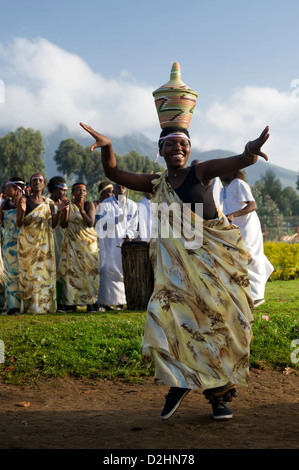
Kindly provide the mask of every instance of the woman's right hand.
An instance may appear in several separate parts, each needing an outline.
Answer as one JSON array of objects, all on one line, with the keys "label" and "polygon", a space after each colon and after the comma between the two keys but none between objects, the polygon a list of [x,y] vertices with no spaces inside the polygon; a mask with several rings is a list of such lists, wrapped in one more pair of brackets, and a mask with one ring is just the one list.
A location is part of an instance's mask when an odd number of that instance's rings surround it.
[{"label": "woman's right hand", "polygon": [[80,121],[80,126],[90,134],[96,141],[90,148],[91,153],[95,148],[99,148],[111,145],[111,142],[109,138],[99,133],[89,126],[81,122]]}]

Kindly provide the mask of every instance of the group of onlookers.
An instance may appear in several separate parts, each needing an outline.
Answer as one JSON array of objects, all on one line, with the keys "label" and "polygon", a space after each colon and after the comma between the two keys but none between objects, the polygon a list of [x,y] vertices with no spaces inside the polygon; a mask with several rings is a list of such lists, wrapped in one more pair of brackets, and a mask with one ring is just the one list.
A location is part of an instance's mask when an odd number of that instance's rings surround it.
[{"label": "group of onlookers", "polygon": [[[42,174],[34,174],[27,185],[21,177],[13,177],[3,185],[0,212],[0,217],[2,224],[2,255],[3,265],[1,306],[4,314],[62,312],[75,311],[77,306],[87,306],[87,312],[102,311],[124,307],[126,300],[122,269],[121,246],[124,240],[137,237],[140,218],[137,204],[128,198],[127,188],[117,185],[113,185],[108,181],[101,182],[98,187],[99,197],[96,202],[86,201],[86,185],[80,181],[72,185],[70,198],[67,197],[68,187],[64,178],[60,176],[52,177],[47,185],[48,197],[42,196],[47,186]],[[149,208],[149,200],[145,197],[140,203],[145,208],[140,213],[148,219],[142,221],[141,240],[149,240],[148,223],[150,215]],[[106,223],[114,229],[113,234],[105,234]]]},{"label": "group of onlookers", "polygon": [[[3,185],[0,208],[2,257],[2,288],[0,294],[0,306],[5,314],[59,312],[75,311],[77,306],[87,306],[87,312],[104,311],[123,308],[126,304],[126,297],[122,261],[121,247],[125,240],[137,239],[149,242],[151,223],[150,195],[145,193],[143,199],[137,204],[127,196],[129,191],[123,186],[103,180],[98,186],[99,198],[95,201],[86,201],[86,185],[80,181],[72,185],[70,198],[68,198],[68,187],[64,178],[60,176],[52,177],[47,185],[48,197],[42,196],[47,186],[42,174],[33,174],[28,185],[21,177],[13,177]],[[252,259],[248,266],[253,302],[257,305],[263,302],[265,283],[274,268],[264,256],[262,235],[256,209],[256,205],[249,186],[244,180],[244,174],[240,171],[222,178],[227,183],[224,188],[218,178],[214,182],[214,198],[217,205],[234,224],[238,225]]]}]

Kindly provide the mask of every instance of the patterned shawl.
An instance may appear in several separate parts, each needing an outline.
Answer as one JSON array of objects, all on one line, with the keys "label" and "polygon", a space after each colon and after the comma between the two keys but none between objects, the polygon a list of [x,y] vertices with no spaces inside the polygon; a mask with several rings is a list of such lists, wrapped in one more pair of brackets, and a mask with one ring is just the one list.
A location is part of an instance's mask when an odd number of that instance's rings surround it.
[{"label": "patterned shawl", "polygon": [[[249,374],[249,353],[251,337],[252,312],[253,304],[251,298],[247,267],[248,257],[239,229],[228,222],[227,218],[218,210],[218,219],[206,221],[188,209],[191,222],[191,228],[202,243],[189,243],[190,230],[186,230],[179,237],[177,233],[182,225],[179,221],[182,217],[183,204],[167,181],[167,172],[154,182],[154,195],[153,202],[166,209],[172,204],[174,209],[169,218],[163,209],[157,219],[157,238],[151,240],[150,254],[155,276],[155,285],[153,293],[149,301],[142,348],[142,354],[144,361],[150,364],[152,357],[155,362],[155,383],[190,388],[209,388],[222,387],[229,383],[246,386]],[[162,232],[169,229],[169,237],[163,237]]]}]

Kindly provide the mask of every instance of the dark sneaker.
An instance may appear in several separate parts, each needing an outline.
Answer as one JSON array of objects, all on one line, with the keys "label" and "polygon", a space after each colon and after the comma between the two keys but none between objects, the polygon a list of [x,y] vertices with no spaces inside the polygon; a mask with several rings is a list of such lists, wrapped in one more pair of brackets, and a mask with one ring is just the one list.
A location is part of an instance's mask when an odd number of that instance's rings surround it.
[{"label": "dark sneaker", "polygon": [[255,300],[254,303],[254,307],[257,307],[262,304],[266,302],[265,301],[264,299],[257,299],[259,300]]},{"label": "dark sneaker", "polygon": [[11,308],[10,310],[9,308],[8,315],[19,315],[20,313],[20,309],[16,308]]},{"label": "dark sneaker", "polygon": [[57,312],[63,313],[72,312],[76,312],[76,308],[77,308],[75,304],[74,306],[68,305],[62,305],[64,306],[60,306],[57,310]]},{"label": "dark sneaker", "polygon": [[20,313],[20,309],[14,308],[11,308],[7,309],[4,313],[3,311],[2,315],[11,315],[9,316],[15,315],[19,315]]},{"label": "dark sneaker", "polygon": [[229,409],[226,405],[226,402],[221,403],[223,404],[216,403],[212,404],[213,414],[213,419],[219,421],[223,421],[231,419],[233,416],[232,412]]},{"label": "dark sneaker", "polygon": [[90,313],[96,313],[98,310],[98,306],[96,305],[95,307],[95,304],[91,304],[93,305],[87,305],[87,312]]},{"label": "dark sneaker", "polygon": [[114,307],[114,310],[119,311],[124,309],[124,305],[120,304],[122,305],[118,305]]},{"label": "dark sneaker", "polygon": [[165,405],[160,416],[162,420],[165,420],[172,416],[172,414],[176,411],[180,404],[183,398],[189,393],[190,389],[187,388],[171,387],[169,391],[167,396],[165,397],[166,399]]}]

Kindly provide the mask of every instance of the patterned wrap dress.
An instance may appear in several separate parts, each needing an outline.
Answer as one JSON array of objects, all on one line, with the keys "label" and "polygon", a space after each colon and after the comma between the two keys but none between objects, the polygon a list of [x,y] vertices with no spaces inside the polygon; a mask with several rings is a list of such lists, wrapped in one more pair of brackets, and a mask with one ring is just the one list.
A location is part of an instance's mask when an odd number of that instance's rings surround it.
[{"label": "patterned wrap dress", "polygon": [[[218,218],[211,220],[203,220],[188,208],[191,223],[190,230],[185,230],[178,236],[181,231],[182,209],[184,205],[167,181],[167,172],[154,181],[154,196],[152,200],[160,207],[173,205],[173,215],[169,217],[162,212],[156,220],[157,229],[156,238],[152,238],[150,246],[150,254],[155,276],[155,286],[148,305],[142,348],[143,360],[150,365],[153,358],[155,362],[155,383],[194,389],[200,388],[207,389],[223,387],[229,384],[247,386],[249,374],[249,357],[253,303],[251,297],[247,267],[248,257],[242,237],[238,228],[230,224],[225,216],[218,209]],[[200,242],[191,243],[192,232]],[[164,229],[169,231],[169,236],[161,236]]]},{"label": "patterned wrap dress", "polygon": [[2,244],[3,262],[6,274],[5,285],[5,301],[7,309],[20,309],[20,296],[18,278],[18,237],[20,229],[16,224],[16,216],[17,212],[14,206],[3,211],[3,237]]},{"label": "patterned wrap dress", "polygon": [[63,289],[62,300],[64,304],[70,306],[92,304],[96,303],[99,285],[99,274],[98,270],[99,260],[99,251],[97,237],[96,233],[93,227],[87,226],[83,219],[78,206],[72,202],[70,205],[68,226],[65,230],[65,235],[61,250],[57,274],[57,280],[63,284]]},{"label": "patterned wrap dress", "polygon": [[54,241],[52,225],[52,218],[50,206],[54,202],[47,198],[43,198],[43,202],[40,204],[24,217],[24,222],[20,230],[18,240],[18,274],[21,302],[21,313],[31,313],[40,314],[56,311],[56,271]]}]

